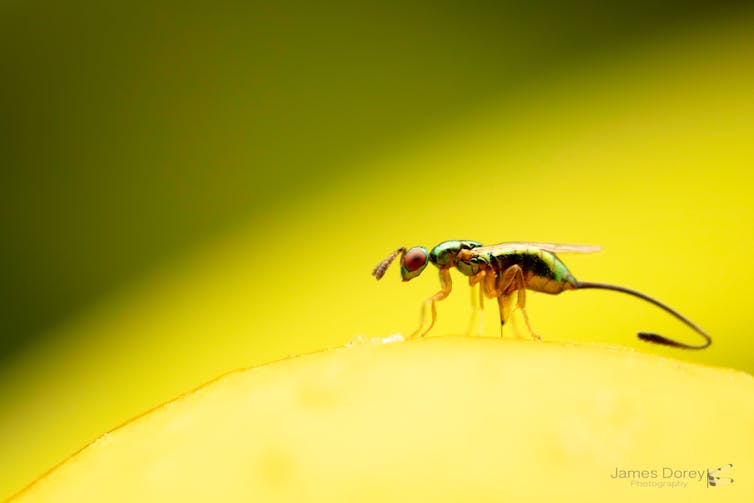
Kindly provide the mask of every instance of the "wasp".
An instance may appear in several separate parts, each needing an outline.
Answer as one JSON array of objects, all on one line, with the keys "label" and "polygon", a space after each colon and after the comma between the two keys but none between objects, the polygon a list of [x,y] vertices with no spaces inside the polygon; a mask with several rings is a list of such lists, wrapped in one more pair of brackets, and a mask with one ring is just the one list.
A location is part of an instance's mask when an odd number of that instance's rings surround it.
[{"label": "wasp", "polygon": [[[423,246],[398,248],[376,266],[372,272],[376,279],[381,279],[392,262],[400,255],[402,281],[408,281],[420,275],[430,262],[438,268],[441,287],[439,291],[425,300],[422,305],[420,325],[410,337],[425,336],[435,324],[437,317],[436,303],[444,299],[450,294],[452,287],[450,269],[454,267],[468,278],[472,287],[479,283],[479,310],[483,305],[484,296],[497,299],[499,309],[501,329],[512,312],[512,299],[515,293],[516,304],[513,308],[520,309],[530,334],[534,339],[541,340],[532,329],[525,307],[527,290],[555,294],[568,290],[598,289],[615,291],[633,296],[655,305],[678,319],[704,338],[704,342],[698,345],[687,344],[651,332],[639,332],[638,337],[645,341],[685,349],[703,349],[711,345],[711,337],[696,324],[667,305],[643,293],[618,285],[577,280],[555,253],[587,253],[599,251],[601,247],[584,245],[526,242],[507,242],[484,247],[481,242],[466,240],[453,240],[440,243],[429,251]],[[431,321],[426,329],[422,330],[427,309],[431,309]],[[473,320],[478,308],[472,291],[474,306]]]}]

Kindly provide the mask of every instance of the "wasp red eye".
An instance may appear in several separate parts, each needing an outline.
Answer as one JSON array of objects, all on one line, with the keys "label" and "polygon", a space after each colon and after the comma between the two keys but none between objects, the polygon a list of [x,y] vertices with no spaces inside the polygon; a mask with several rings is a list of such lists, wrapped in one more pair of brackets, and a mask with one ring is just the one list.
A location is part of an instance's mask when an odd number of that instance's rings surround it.
[{"label": "wasp red eye", "polygon": [[427,259],[427,255],[425,250],[418,247],[410,250],[406,253],[403,259],[403,266],[408,272],[412,272],[417,270],[421,268],[425,265]]}]

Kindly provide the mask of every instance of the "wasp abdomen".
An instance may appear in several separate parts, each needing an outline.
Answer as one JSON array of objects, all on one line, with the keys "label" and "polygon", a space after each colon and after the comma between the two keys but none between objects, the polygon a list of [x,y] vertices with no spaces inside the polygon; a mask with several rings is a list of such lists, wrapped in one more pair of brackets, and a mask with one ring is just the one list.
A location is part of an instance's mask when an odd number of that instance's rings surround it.
[{"label": "wasp abdomen", "polygon": [[562,262],[552,253],[542,249],[528,250],[500,250],[494,253],[490,253],[487,261],[492,269],[500,276],[510,267],[516,265],[522,269],[526,283],[526,287],[531,290],[555,294],[567,289],[575,288],[575,279]]}]

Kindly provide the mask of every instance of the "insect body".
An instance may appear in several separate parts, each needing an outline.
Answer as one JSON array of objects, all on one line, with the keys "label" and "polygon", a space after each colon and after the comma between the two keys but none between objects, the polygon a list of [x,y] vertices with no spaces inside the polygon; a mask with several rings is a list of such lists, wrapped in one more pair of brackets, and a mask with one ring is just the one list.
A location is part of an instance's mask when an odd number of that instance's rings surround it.
[{"label": "insect body", "polygon": [[[427,298],[423,304],[420,326],[411,336],[424,335],[432,328],[436,320],[436,302],[445,299],[451,292],[452,284],[449,270],[454,267],[469,278],[470,285],[480,284],[480,307],[484,296],[498,299],[501,327],[510,316],[512,296],[516,293],[516,307],[520,308],[532,337],[539,339],[532,329],[525,308],[527,289],[552,294],[568,290],[593,288],[616,291],[634,296],[658,306],[683,322],[702,336],[706,341],[699,345],[691,345],[673,340],[654,333],[639,332],[638,337],[645,341],[688,349],[702,349],[710,345],[711,340],[705,331],[670,307],[640,292],[616,285],[578,281],[555,254],[562,252],[585,253],[599,251],[599,247],[591,246],[545,243],[508,242],[485,247],[477,241],[456,240],[442,242],[428,252],[426,248],[420,246],[407,249],[403,247],[396,250],[374,268],[372,274],[378,279],[382,278],[391,262],[400,254],[402,281],[407,281],[420,275],[430,261],[439,269],[441,288],[437,293]],[[428,327],[422,331],[423,322],[428,306],[431,310],[432,318]]]}]

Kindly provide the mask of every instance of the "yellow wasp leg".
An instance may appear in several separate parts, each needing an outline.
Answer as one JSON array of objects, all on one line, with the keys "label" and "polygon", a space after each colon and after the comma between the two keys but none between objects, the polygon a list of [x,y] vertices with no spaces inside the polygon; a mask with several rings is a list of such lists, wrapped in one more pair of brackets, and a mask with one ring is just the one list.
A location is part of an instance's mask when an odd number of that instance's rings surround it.
[{"label": "yellow wasp leg", "polygon": [[503,327],[508,317],[510,309],[510,296],[505,289],[505,283],[511,279],[503,277],[498,282],[498,277],[496,273],[493,269],[485,270],[483,279],[484,293],[491,298],[497,298],[500,316],[501,338],[503,335]]},{"label": "yellow wasp leg", "polygon": [[[525,309],[526,299],[526,284],[523,269],[518,265],[514,265],[509,267],[504,271],[500,283],[499,288],[503,296],[510,296],[513,292],[517,292],[517,307],[521,310],[528,330],[533,339],[538,340],[542,340],[532,329],[528,316]],[[501,310],[501,324],[503,314]],[[502,302],[500,305],[502,311]]]},{"label": "yellow wasp leg", "polygon": [[500,316],[500,336],[503,337],[503,329],[505,322],[508,318],[511,312],[511,295],[502,294],[497,297]]},{"label": "yellow wasp leg", "polygon": [[[479,317],[479,313],[483,311],[484,305],[483,307],[484,290],[482,282],[485,272],[481,271],[477,274],[469,277],[469,281],[471,294],[472,309],[472,313],[466,333],[467,336],[471,336],[473,331],[474,325],[476,325],[476,319],[479,318],[477,336],[483,335],[483,317]],[[478,303],[477,300],[477,294],[475,286],[479,282],[478,293]]]},{"label": "yellow wasp leg", "polygon": [[484,271],[483,282],[484,291],[486,295],[490,298],[494,298],[499,297],[499,292],[498,294],[496,284],[497,276],[495,271],[490,269],[491,270]]},{"label": "yellow wasp leg", "polygon": [[[410,338],[414,338],[418,335],[424,337],[431,329],[435,323],[437,318],[436,307],[436,302],[444,299],[450,294],[452,286],[452,282],[449,271],[448,269],[440,269],[439,272],[441,285],[441,289],[435,294],[427,298],[422,305],[420,324],[416,331],[411,334]],[[431,322],[427,328],[422,332],[422,328],[426,314],[427,306],[431,304],[431,311],[432,317]]]}]

